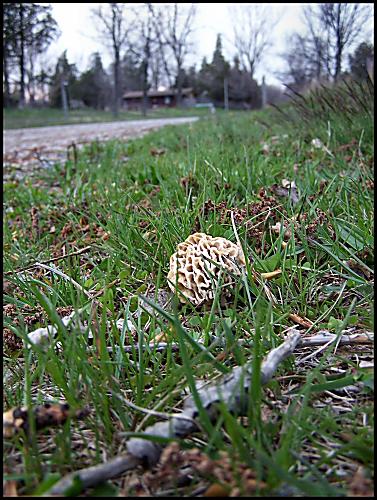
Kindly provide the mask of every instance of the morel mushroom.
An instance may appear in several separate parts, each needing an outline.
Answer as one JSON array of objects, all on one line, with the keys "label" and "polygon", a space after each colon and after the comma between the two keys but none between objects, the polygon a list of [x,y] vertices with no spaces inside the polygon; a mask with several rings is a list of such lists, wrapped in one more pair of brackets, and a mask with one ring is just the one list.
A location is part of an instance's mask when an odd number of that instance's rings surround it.
[{"label": "morel mushroom", "polygon": [[241,275],[241,268],[245,266],[245,257],[242,248],[223,237],[212,237],[203,233],[196,233],[189,236],[184,242],[179,244],[176,252],[170,257],[170,270],[168,274],[168,284],[174,292],[178,287],[180,301],[184,303],[191,301],[194,305],[199,305],[214,298],[217,285],[221,282],[227,292],[234,282],[234,275]]}]

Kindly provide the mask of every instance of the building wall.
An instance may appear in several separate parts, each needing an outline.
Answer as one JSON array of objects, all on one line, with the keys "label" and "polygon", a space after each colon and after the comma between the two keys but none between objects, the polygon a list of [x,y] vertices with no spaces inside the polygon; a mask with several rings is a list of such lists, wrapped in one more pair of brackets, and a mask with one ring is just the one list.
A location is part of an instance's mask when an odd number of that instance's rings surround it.
[{"label": "building wall", "polygon": [[[166,96],[156,96],[148,98],[148,108],[171,108],[177,106],[177,99],[176,95],[170,95]],[[142,105],[143,97],[134,97],[132,98],[123,99],[123,108],[131,110],[137,110],[141,109]],[[182,99],[182,105],[187,107],[194,106],[197,101],[192,94],[184,95]]]},{"label": "building wall", "polygon": [[[176,107],[176,100],[175,96],[160,96],[156,97],[148,98],[148,108],[159,108]],[[133,110],[137,110],[141,109],[142,105],[142,98],[130,98],[128,99],[123,99],[123,105],[126,109]]]}]

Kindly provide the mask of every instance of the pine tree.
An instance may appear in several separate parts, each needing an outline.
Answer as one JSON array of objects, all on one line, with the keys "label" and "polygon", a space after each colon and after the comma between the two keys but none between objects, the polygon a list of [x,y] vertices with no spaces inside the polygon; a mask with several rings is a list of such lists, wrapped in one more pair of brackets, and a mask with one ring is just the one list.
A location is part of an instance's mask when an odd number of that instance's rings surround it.
[{"label": "pine tree", "polygon": [[66,49],[59,58],[56,65],[55,72],[51,80],[50,90],[49,94],[50,106],[53,107],[59,108],[62,106],[61,85],[63,80],[67,82],[68,92],[68,97],[70,94],[70,88],[76,83],[77,79],[77,74],[78,72],[75,64],[69,64],[66,53]]},{"label": "pine tree", "polygon": [[108,76],[104,70],[100,54],[97,52],[92,54],[90,68],[81,74],[79,78],[72,83],[70,93],[71,97],[81,101],[87,106],[97,109],[104,109],[107,103],[111,98],[111,85]]},{"label": "pine tree", "polygon": [[353,54],[349,56],[349,60],[350,70],[353,75],[358,79],[364,79],[364,80],[368,78],[368,63],[369,61],[374,63],[374,46],[365,42],[361,42],[358,46]]}]

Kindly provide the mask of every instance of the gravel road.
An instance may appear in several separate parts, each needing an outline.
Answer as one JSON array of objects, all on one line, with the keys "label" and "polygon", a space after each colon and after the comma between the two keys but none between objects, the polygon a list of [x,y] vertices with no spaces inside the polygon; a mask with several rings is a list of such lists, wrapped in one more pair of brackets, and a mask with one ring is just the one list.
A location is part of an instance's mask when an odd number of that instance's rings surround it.
[{"label": "gravel road", "polygon": [[132,121],[123,121],[104,123],[99,123],[68,125],[8,130],[3,130],[3,159],[6,164],[13,164],[23,165],[27,162],[34,162],[42,157],[46,159],[53,159],[73,143],[79,145],[93,141],[97,139],[102,141],[116,138],[129,139],[140,137],[149,131],[157,129],[167,125],[177,125],[194,122],[200,118],[196,117],[183,117],[179,118],[153,119]]}]

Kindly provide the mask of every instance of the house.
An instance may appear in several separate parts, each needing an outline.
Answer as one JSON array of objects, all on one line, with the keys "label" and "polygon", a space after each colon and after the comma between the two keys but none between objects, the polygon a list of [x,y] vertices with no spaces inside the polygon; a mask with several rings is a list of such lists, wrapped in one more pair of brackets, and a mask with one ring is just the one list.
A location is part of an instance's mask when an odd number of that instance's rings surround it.
[{"label": "house", "polygon": [[[176,107],[177,103],[177,89],[167,89],[165,90],[150,90],[147,92],[148,100],[148,108],[171,107]],[[131,110],[139,109],[142,107],[143,95],[142,91],[136,90],[138,91],[130,91],[123,94],[122,100],[124,108]],[[195,105],[196,101],[194,97],[192,88],[182,88],[182,106],[191,106]]]}]

